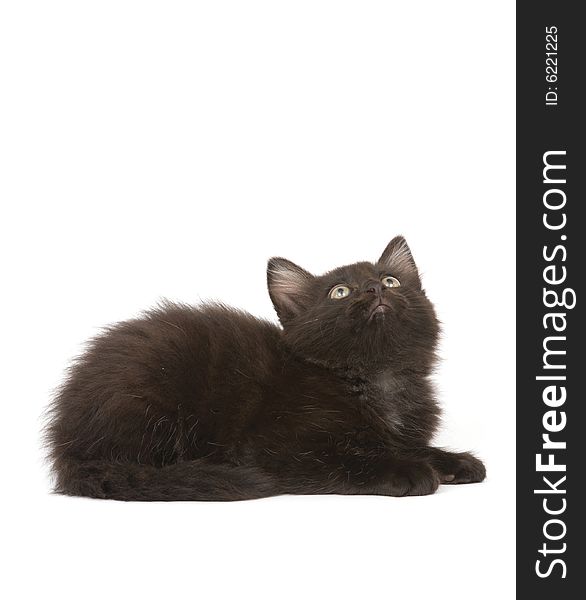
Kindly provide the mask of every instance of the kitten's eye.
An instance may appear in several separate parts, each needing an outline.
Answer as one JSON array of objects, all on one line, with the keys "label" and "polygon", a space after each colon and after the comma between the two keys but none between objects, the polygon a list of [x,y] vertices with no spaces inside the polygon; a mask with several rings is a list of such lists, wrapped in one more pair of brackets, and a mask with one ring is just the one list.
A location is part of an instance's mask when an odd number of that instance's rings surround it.
[{"label": "kitten's eye", "polygon": [[345,298],[349,295],[351,290],[348,286],[342,285],[336,285],[330,292],[329,296],[333,299],[341,299]]},{"label": "kitten's eye", "polygon": [[398,279],[395,278],[391,276],[386,276],[381,279],[381,280],[384,286],[389,287],[398,287],[401,285]]}]

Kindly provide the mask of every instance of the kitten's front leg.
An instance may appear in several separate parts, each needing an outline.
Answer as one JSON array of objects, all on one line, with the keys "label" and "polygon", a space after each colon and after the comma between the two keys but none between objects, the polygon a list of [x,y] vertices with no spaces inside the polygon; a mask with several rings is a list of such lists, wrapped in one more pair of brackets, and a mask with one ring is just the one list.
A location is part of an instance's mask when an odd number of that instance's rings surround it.
[{"label": "kitten's front leg", "polygon": [[424,461],[393,461],[390,470],[379,481],[374,484],[374,488],[377,492],[384,495],[399,496],[425,495],[432,494],[436,491],[441,480],[434,468]]},{"label": "kitten's front leg", "polygon": [[440,478],[437,472],[428,461],[420,460],[389,458],[380,461],[375,465],[366,463],[361,466],[360,471],[355,477],[350,476],[348,482],[345,482],[343,493],[356,494],[370,494],[392,496],[416,496],[433,494],[437,489],[440,483]]},{"label": "kitten's front leg", "polygon": [[426,448],[422,454],[428,460],[439,475],[441,483],[454,484],[474,483],[484,481],[486,474],[486,469],[483,462],[468,452],[457,453],[448,451],[438,448]]}]

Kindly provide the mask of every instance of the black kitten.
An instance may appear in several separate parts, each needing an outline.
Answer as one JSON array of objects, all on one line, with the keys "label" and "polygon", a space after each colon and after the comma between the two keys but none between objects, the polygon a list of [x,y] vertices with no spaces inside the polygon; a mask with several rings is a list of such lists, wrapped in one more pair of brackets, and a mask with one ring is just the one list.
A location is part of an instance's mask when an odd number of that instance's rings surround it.
[{"label": "black kitten", "polygon": [[66,494],[125,500],[237,500],[281,494],[377,494],[394,496],[432,494],[440,483],[470,483],[484,480],[484,464],[468,453],[453,453],[428,446],[440,413],[428,379],[433,363],[439,327],[433,307],[422,289],[419,274],[404,238],[394,238],[376,263],[361,262],[316,277],[286,259],[272,258],[268,265],[268,289],[283,328],[222,305],[207,305],[197,308],[167,303],[137,319],[113,325],[91,342],[87,351],[74,365],[50,409],[47,437],[56,476],[56,491]]}]

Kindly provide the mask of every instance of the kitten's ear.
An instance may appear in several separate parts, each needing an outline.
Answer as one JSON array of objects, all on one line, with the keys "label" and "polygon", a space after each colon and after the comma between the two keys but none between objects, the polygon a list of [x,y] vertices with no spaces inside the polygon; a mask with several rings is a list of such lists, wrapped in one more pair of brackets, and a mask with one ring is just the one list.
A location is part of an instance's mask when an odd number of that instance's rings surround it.
[{"label": "kitten's ear", "polygon": [[267,274],[268,287],[270,296],[280,320],[284,322],[299,315],[306,305],[308,298],[308,284],[314,278],[311,274],[289,260],[282,258],[271,258],[268,263]]},{"label": "kitten's ear", "polygon": [[404,271],[411,271],[418,274],[416,265],[409,247],[404,237],[402,236],[397,236],[392,239],[383,252],[378,262],[386,266],[391,270],[394,268]]}]

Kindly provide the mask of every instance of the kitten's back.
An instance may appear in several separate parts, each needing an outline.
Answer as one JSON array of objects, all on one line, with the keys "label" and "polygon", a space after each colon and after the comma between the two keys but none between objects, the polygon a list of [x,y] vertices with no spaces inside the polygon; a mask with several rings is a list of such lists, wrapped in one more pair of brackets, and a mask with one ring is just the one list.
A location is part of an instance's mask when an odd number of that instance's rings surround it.
[{"label": "kitten's back", "polygon": [[90,342],[86,351],[71,367],[67,379],[57,394],[48,414],[47,441],[57,472],[61,461],[72,458],[87,460],[102,458],[158,465],[169,464],[180,458],[195,458],[209,440],[221,447],[223,436],[232,436],[236,427],[245,427],[244,415],[252,413],[263,378],[271,372],[280,354],[280,328],[246,313],[218,304],[206,304],[196,308],[179,304],[165,303],[137,318],[110,326]]}]

